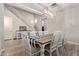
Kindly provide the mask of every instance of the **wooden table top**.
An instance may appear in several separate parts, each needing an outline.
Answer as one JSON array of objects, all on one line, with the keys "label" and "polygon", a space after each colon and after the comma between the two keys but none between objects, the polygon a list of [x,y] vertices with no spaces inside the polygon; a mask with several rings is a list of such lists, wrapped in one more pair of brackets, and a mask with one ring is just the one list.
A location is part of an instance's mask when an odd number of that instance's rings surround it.
[{"label": "wooden table top", "polygon": [[44,44],[52,41],[50,40],[52,39],[41,39],[39,40],[35,40],[38,42],[42,44]]},{"label": "wooden table top", "polygon": [[36,42],[38,42],[42,44],[44,44],[52,41],[51,40],[52,35],[50,34],[48,35],[42,36],[35,38],[37,37],[32,37],[33,39],[37,39]]},{"label": "wooden table top", "polygon": [[41,37],[39,40],[35,40],[38,42],[42,44],[44,44],[50,42],[51,42],[51,38],[48,36],[43,36],[45,37]]}]

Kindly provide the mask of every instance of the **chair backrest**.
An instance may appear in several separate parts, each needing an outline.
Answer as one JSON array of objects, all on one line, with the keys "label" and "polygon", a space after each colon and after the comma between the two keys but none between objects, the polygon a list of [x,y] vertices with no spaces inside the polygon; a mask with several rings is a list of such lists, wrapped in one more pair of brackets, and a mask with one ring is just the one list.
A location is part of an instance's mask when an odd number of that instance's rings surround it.
[{"label": "chair backrest", "polygon": [[52,39],[53,35],[53,33],[45,35],[44,36],[50,39]]},{"label": "chair backrest", "polygon": [[48,31],[44,31],[44,35],[47,35],[48,33]]},{"label": "chair backrest", "polygon": [[43,33],[42,31],[38,31],[40,37],[41,35],[42,37]]},{"label": "chair backrest", "polygon": [[22,40],[24,44],[25,50],[26,55],[31,55],[31,49],[30,40],[27,35],[24,34],[20,34],[22,35]]},{"label": "chair backrest", "polygon": [[31,38],[31,44],[34,40],[32,39],[35,39],[39,36],[37,31],[31,31],[29,34],[29,38]]},{"label": "chair backrest", "polygon": [[53,36],[53,38],[54,36],[53,45],[58,45],[58,44],[63,42],[63,36],[62,32],[58,31],[56,31]]},{"label": "chair backrest", "polygon": [[30,36],[36,36],[36,31],[31,31],[30,34]]},{"label": "chair backrest", "polygon": [[49,34],[48,33],[48,31],[38,31],[39,35],[40,36]]}]

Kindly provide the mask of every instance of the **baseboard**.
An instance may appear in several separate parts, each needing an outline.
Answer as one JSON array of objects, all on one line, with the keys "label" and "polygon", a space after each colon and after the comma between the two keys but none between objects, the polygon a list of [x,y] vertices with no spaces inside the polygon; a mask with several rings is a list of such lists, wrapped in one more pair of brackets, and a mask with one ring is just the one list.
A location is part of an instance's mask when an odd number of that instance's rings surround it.
[{"label": "baseboard", "polygon": [[79,43],[71,41],[66,41],[71,44],[79,45]]},{"label": "baseboard", "polygon": [[21,39],[23,38],[13,38],[13,40]]},{"label": "baseboard", "polygon": [[3,53],[5,52],[5,49],[0,49],[0,56],[4,54]]},{"label": "baseboard", "polygon": [[6,39],[3,41],[7,41],[12,39]]}]

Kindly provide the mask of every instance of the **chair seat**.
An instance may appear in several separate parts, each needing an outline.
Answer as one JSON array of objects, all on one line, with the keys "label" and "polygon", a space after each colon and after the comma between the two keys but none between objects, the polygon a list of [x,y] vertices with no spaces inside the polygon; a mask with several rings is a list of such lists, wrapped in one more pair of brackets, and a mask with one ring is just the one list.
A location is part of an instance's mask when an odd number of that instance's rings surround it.
[{"label": "chair seat", "polygon": [[52,49],[56,47],[61,47],[63,45],[61,44],[57,44],[59,45],[54,45],[51,47]]},{"label": "chair seat", "polygon": [[47,44],[45,47],[45,49],[50,50],[50,44]]},{"label": "chair seat", "polygon": [[50,52],[50,44],[47,44],[45,47],[45,51]]},{"label": "chair seat", "polygon": [[[58,48],[62,46],[62,44],[58,44],[58,46],[56,45],[54,45],[51,47],[52,51],[56,50],[57,46]],[[46,46],[45,49],[46,51],[50,52],[50,44]]]},{"label": "chair seat", "polygon": [[[62,43],[59,43],[57,47],[57,44],[55,44],[51,47],[53,48],[62,46]],[[50,49],[50,44],[49,44],[45,46],[45,49]]]},{"label": "chair seat", "polygon": [[40,47],[36,48],[32,46],[31,49],[31,53],[33,54],[37,54],[37,53],[41,52],[41,48]]}]

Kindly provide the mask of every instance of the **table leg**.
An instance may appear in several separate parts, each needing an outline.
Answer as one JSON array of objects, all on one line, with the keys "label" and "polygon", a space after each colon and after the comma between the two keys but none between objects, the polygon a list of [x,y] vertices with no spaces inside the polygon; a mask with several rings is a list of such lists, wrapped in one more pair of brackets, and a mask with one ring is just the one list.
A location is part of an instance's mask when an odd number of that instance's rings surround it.
[{"label": "table leg", "polygon": [[44,56],[44,49],[45,45],[42,45],[41,48],[41,56]]}]

